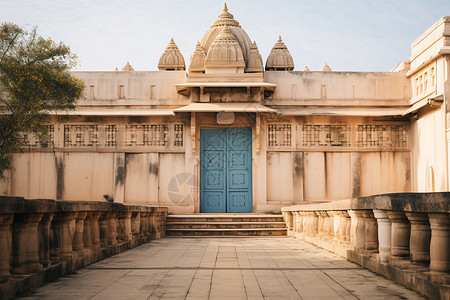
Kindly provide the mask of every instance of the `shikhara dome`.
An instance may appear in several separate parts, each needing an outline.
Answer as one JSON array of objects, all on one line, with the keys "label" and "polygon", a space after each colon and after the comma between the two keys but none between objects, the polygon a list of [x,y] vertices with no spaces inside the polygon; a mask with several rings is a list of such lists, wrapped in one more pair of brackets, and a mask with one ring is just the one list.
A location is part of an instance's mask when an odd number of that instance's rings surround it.
[{"label": "shikhara dome", "polygon": [[171,39],[165,50],[161,56],[159,60],[158,67],[161,70],[185,70],[185,62],[183,57],[178,47],[175,43],[172,37]]},{"label": "shikhara dome", "polygon": [[[221,66],[221,72],[230,72],[224,70],[228,67],[233,72],[239,73],[248,72],[257,72],[262,64],[262,58],[255,53],[259,53],[255,43],[253,46],[250,38],[231,13],[228,12],[227,6],[225,3],[221,13],[204,35],[199,45],[197,45],[194,55],[191,58],[189,69],[192,72],[204,72],[208,73],[208,68]],[[202,68],[199,64],[202,56],[200,46],[206,54],[205,66]],[[262,67],[259,72],[263,72]]]}]

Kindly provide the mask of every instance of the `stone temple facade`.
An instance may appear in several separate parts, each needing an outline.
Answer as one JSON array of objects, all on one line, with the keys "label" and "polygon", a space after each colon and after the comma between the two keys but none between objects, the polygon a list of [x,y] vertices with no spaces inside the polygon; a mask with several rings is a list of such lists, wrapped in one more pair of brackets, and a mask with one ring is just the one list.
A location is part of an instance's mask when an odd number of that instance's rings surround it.
[{"label": "stone temple facade", "polygon": [[449,109],[447,103],[450,97],[450,17],[442,17],[411,44],[411,59],[400,63],[392,72],[335,72],[326,63],[320,71],[294,71],[294,61],[280,36],[264,64],[257,46],[224,5],[223,10],[195,47],[188,64],[172,38],[158,62],[159,71],[135,71],[129,63],[120,71],[102,72],[73,72],[74,76],[82,79],[86,85],[85,97],[79,101],[76,110],[68,112],[69,122],[48,124],[48,136],[40,139],[28,135],[26,151],[15,156],[14,167],[0,179],[0,195],[8,195],[65,200],[100,201],[168,206],[172,213],[211,212],[272,212],[288,205],[344,199],[390,192],[449,191]]}]

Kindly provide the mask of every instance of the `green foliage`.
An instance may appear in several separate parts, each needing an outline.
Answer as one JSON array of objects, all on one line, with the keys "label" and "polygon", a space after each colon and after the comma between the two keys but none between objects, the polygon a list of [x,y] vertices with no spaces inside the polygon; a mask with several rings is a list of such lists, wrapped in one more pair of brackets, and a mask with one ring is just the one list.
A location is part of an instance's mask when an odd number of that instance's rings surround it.
[{"label": "green foliage", "polygon": [[0,27],[0,174],[11,167],[12,153],[21,151],[24,141],[21,133],[34,133],[40,135],[46,135],[44,124],[49,121],[51,112],[62,110],[74,109],[76,100],[81,97],[84,87],[81,81],[71,76],[69,70],[77,64],[77,58],[66,45],[38,36],[35,28],[29,32],[12,23],[2,23]]}]

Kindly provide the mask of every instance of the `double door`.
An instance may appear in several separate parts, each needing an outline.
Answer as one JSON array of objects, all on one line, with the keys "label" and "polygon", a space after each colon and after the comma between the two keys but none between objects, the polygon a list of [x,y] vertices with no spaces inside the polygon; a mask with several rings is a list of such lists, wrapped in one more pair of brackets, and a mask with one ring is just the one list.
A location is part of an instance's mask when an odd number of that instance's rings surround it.
[{"label": "double door", "polygon": [[200,151],[200,206],[201,212],[210,213],[223,213],[228,212],[233,213],[248,212],[252,212],[252,199],[251,168],[252,164],[251,151],[252,137],[250,128],[232,128],[230,129],[201,129]]}]

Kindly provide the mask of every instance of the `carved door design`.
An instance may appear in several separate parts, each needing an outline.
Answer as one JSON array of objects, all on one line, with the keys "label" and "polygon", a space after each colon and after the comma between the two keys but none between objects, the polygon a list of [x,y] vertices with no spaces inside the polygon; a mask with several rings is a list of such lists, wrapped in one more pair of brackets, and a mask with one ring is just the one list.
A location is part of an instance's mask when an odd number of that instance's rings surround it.
[{"label": "carved door design", "polygon": [[252,212],[251,167],[251,130],[247,128],[243,129],[239,128],[231,129],[201,129],[201,149],[200,158],[201,164],[200,179],[200,204],[201,212],[213,213],[236,212]]}]

